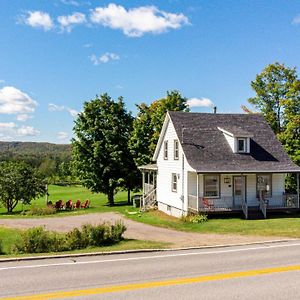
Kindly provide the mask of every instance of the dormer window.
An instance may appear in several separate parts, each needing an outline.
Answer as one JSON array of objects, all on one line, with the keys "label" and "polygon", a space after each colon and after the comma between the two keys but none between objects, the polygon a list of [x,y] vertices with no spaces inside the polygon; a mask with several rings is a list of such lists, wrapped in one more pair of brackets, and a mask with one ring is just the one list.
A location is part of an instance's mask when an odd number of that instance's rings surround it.
[{"label": "dormer window", "polygon": [[234,126],[227,126],[226,128],[222,128],[218,127],[218,128],[223,134],[228,143],[228,144],[232,150],[233,153],[250,153],[250,139],[253,138],[253,134],[248,132],[245,130],[241,128]]},{"label": "dormer window", "polygon": [[243,153],[247,152],[247,139],[245,138],[237,138],[237,151],[241,153]]}]

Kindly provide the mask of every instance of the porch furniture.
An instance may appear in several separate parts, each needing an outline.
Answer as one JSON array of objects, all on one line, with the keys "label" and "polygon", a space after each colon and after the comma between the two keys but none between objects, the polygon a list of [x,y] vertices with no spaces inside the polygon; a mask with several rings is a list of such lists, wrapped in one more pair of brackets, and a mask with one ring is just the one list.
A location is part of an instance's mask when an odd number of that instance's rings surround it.
[{"label": "porch furniture", "polygon": [[202,198],[202,201],[204,208],[210,210],[214,210],[214,203],[212,202],[207,198]]},{"label": "porch furniture", "polygon": [[67,201],[65,207],[65,209],[69,209],[70,210],[74,208],[74,206],[71,199]]},{"label": "porch furniture", "polygon": [[85,209],[89,207],[90,203],[90,200],[87,199],[84,203],[84,204],[81,205],[81,208]]},{"label": "porch furniture", "polygon": [[75,209],[79,209],[81,206],[81,201],[78,199],[75,204],[74,207]]},{"label": "porch furniture", "polygon": [[55,207],[54,205],[55,209],[60,210],[58,209],[63,209],[64,205],[63,200],[58,200],[57,202],[56,200]]}]

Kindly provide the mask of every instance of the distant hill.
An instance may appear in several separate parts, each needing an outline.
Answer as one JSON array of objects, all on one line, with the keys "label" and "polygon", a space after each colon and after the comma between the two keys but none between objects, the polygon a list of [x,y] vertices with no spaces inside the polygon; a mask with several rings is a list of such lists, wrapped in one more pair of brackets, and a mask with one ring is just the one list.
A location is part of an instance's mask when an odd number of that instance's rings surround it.
[{"label": "distant hill", "polygon": [[46,158],[62,161],[71,159],[71,145],[65,144],[37,143],[39,142],[6,142],[0,141],[0,161],[7,160],[24,160],[28,162],[31,162],[35,165],[39,165],[40,162]]}]

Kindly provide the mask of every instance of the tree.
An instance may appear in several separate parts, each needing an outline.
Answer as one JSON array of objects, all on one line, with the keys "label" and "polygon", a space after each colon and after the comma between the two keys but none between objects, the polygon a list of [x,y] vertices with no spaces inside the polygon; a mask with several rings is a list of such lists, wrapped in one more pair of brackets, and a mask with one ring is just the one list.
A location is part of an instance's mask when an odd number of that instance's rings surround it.
[{"label": "tree", "polygon": [[255,106],[258,110],[262,112],[266,120],[276,134],[283,132],[287,127],[290,117],[299,114],[300,110],[300,83],[297,77],[296,68],[289,68],[282,64],[276,62],[267,66],[261,73],[257,75],[255,80],[251,82],[251,86],[256,93],[255,97],[249,98],[248,101]]},{"label": "tree", "polygon": [[7,210],[8,213],[11,213],[18,203],[19,201],[23,201],[24,204],[28,204],[34,199],[44,194],[45,192],[45,183],[33,169],[28,165],[24,163],[20,162],[0,162],[0,201],[4,206]]},{"label": "tree", "polygon": [[[300,81],[297,76],[296,68],[289,68],[277,62],[276,63],[268,65],[261,73],[257,75],[255,80],[250,83],[256,93],[255,97],[248,99],[249,102],[254,105],[256,109],[260,110],[282,144],[292,160],[298,165],[300,165]],[[291,191],[296,191],[296,176],[292,175],[288,175],[286,182],[286,188]]]},{"label": "tree", "polygon": [[128,168],[128,162],[131,156],[129,152],[128,145],[133,118],[126,110],[122,97],[118,98],[118,102],[113,101],[111,97],[106,94],[104,94],[99,97],[98,96],[93,100],[84,103],[84,108],[83,112],[79,114],[75,122],[74,131],[75,137],[72,141],[72,148],[74,165],[83,184],[85,186],[95,193],[101,192],[107,195],[110,206],[114,205],[114,195],[117,188],[122,186],[127,175]]},{"label": "tree", "polygon": [[137,165],[142,165],[151,162],[152,158],[167,111],[189,111],[187,103],[187,98],[183,97],[178,91],[167,92],[167,97],[152,102],[149,106],[144,103],[137,105],[138,111],[137,117],[133,124],[133,130],[129,145],[136,164]]}]

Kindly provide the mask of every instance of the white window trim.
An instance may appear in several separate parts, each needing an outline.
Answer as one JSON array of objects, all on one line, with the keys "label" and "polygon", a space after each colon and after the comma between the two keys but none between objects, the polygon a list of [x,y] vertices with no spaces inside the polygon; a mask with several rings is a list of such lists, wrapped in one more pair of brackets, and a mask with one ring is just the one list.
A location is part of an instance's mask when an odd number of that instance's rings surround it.
[{"label": "white window trim", "polygon": [[[172,173],[171,176],[171,188],[172,192],[177,192],[178,186],[178,182],[177,175],[176,173]],[[174,190],[174,185],[176,182],[176,187]],[[175,180],[174,182],[174,178],[176,178]]]},{"label": "white window trim", "polygon": [[163,155],[164,159],[164,160],[168,160],[168,141],[164,141]]},{"label": "white window trim", "polygon": [[[237,140],[237,152],[240,153],[248,153],[248,138],[246,138],[238,137]],[[244,149],[242,150],[239,149],[239,141],[243,141],[244,143]]]},{"label": "white window trim", "polygon": [[[204,175],[203,182],[203,193],[205,198],[217,199],[220,198],[221,194],[221,186],[220,175],[218,174],[206,174],[208,175]],[[217,176],[218,178],[218,195],[216,196],[206,196],[205,179],[206,176]]]},{"label": "white window trim", "polygon": [[[174,140],[174,160],[179,160],[179,142],[178,140]],[[176,154],[177,152],[177,156]]]}]

